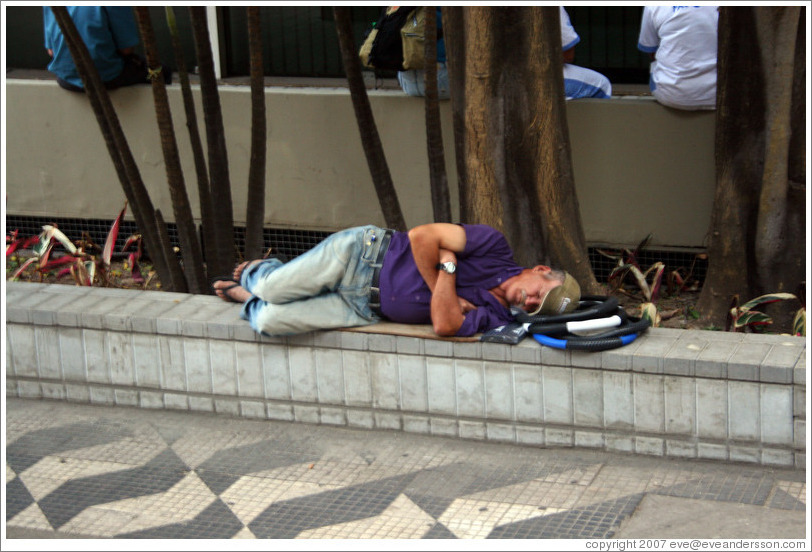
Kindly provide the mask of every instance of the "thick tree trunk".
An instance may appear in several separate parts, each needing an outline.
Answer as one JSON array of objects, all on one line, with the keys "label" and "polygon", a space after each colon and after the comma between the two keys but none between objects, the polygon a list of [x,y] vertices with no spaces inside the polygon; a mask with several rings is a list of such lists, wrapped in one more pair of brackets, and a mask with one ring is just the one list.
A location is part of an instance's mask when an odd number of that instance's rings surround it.
[{"label": "thick tree trunk", "polygon": [[448,182],[445,166],[445,155],[438,97],[436,63],[437,65],[437,33],[436,8],[428,5],[425,9],[425,82],[426,87],[425,106],[425,113],[431,197],[432,198],[433,216],[435,222],[452,222],[452,218]]},{"label": "thick tree trunk", "polygon": [[504,223],[504,212],[499,189],[501,168],[504,161],[502,107],[503,97],[497,92],[499,63],[495,62],[500,35],[496,18],[497,8],[476,6],[463,8],[464,41],[461,45],[465,52],[464,104],[462,108],[463,136],[457,154],[465,160],[465,193],[460,195],[466,217],[462,222],[488,224],[501,231],[511,240]]},{"label": "thick tree trunk", "polygon": [[719,20],[716,137],[716,189],[710,230],[708,271],[697,306],[704,323],[724,327],[733,296],[743,302],[762,294],[783,291],[797,293],[804,276],[806,253],[803,239],[806,229],[802,186],[790,183],[790,172],[796,175],[805,141],[789,117],[802,110],[796,105],[801,101],[798,80],[805,76],[803,51],[794,44],[799,32],[800,14],[798,8],[721,7]]},{"label": "thick tree trunk", "polygon": [[235,263],[234,223],[228,162],[222,113],[214,67],[213,57],[207,23],[206,8],[198,6],[189,8],[199,71],[201,95],[207,139],[212,208],[214,222],[215,240],[214,246],[208,252],[210,272],[214,274],[226,274],[231,272]]},{"label": "thick tree trunk", "polygon": [[85,86],[86,93],[95,115],[123,190],[133,213],[151,259],[162,282],[166,282],[165,289],[184,292],[186,289],[173,286],[173,273],[181,272],[177,259],[168,258],[166,252],[172,250],[171,244],[160,235],[154,208],[142,180],[107,91],[91,58],[87,48],[65,6],[53,6],[52,10],[56,20],[65,38],[81,78]]},{"label": "thick tree trunk", "polygon": [[265,205],[266,139],[267,135],[264,76],[260,11],[260,7],[246,7],[250,60],[251,104],[251,156],[249,169],[246,214],[245,256],[248,260],[262,257],[264,242],[263,234]]},{"label": "thick tree trunk", "polygon": [[[513,247],[518,262],[523,265],[547,264],[569,270],[587,292],[599,291],[589,260],[573,178],[564,94],[558,7],[499,7],[450,8],[446,38],[452,82],[452,93],[457,151],[461,185],[460,198],[463,221],[490,224],[503,232]],[[464,92],[458,93],[453,86],[459,83],[458,67],[464,67]]]},{"label": "thick tree trunk", "polygon": [[386,226],[395,230],[406,230],[406,223],[397,196],[374,119],[363,79],[361,65],[352,32],[351,7],[333,7],[339,43],[352,101],[361,137],[363,148],[371,174],[373,182],[384,217]]},{"label": "thick tree trunk", "polygon": [[[537,92],[521,87],[514,87],[520,106],[527,102],[531,109],[522,127],[518,120],[512,136],[516,145],[508,150],[521,152],[527,137],[535,140],[534,151],[528,150],[528,159],[535,159],[526,165],[519,163],[510,166],[518,166],[529,171],[535,186],[535,194],[527,193],[539,202],[544,261],[548,264],[566,269],[576,278],[587,293],[597,293],[601,291],[594,276],[590,263],[573,173],[564,90],[559,11],[556,6],[531,9],[536,16],[528,18],[532,25],[525,37],[528,53],[526,70]],[[514,189],[521,186],[525,178],[521,171],[515,175]],[[531,252],[534,244],[530,241],[525,247]],[[529,200],[521,207],[531,206]],[[522,226],[515,229],[518,233],[522,232]],[[514,132],[521,128],[523,135]],[[503,55],[510,57],[507,50]]]},{"label": "thick tree trunk", "polygon": [[204,152],[197,122],[197,116],[186,64],[177,28],[173,7],[168,5],[165,9],[180,84],[186,118],[186,124],[189,135],[195,169],[201,219],[202,246],[205,256],[214,245],[215,241],[214,223],[208,173]]},{"label": "thick tree trunk", "polygon": [[764,155],[764,171],[759,202],[755,249],[757,272],[760,285],[767,292],[793,292],[797,283],[784,280],[795,267],[803,269],[805,264],[793,251],[799,237],[787,224],[792,206],[788,203],[789,183],[790,140],[792,135],[792,124],[791,120],[795,58],[795,41],[797,37],[801,7],[755,7],[758,42],[761,46],[763,65],[772,69],[765,82],[765,96],[770,99],[766,104],[766,132],[770,141]]},{"label": "thick tree trunk", "polygon": [[168,185],[180,243],[180,251],[183,261],[186,284],[189,291],[196,294],[206,293],[208,289],[202,254],[188,198],[175,135],[168,98],[157,50],[157,45],[148,8],[143,6],[134,8],[144,48],[148,69],[153,72],[152,85],[156,116],[166,168]]}]

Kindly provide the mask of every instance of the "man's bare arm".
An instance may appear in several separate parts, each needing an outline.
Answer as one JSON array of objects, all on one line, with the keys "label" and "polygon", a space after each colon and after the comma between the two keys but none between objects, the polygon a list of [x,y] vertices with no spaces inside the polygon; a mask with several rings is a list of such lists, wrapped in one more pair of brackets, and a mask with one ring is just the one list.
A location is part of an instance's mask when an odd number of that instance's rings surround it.
[{"label": "man's bare arm", "polygon": [[460,226],[448,223],[431,223],[413,228],[408,233],[412,253],[419,272],[431,291],[433,292],[439,274],[436,268],[437,263],[441,262],[439,250],[444,249],[454,253],[462,252],[466,244],[466,237],[465,230]]},{"label": "man's bare arm", "polygon": [[464,321],[464,308],[456,292],[456,275],[438,271],[436,267],[438,263],[450,261],[456,263],[456,253],[464,250],[466,243],[465,231],[461,226],[445,223],[433,223],[416,227],[409,231],[410,245],[418,270],[432,292],[431,307],[432,322],[435,333],[444,336],[454,336]]}]

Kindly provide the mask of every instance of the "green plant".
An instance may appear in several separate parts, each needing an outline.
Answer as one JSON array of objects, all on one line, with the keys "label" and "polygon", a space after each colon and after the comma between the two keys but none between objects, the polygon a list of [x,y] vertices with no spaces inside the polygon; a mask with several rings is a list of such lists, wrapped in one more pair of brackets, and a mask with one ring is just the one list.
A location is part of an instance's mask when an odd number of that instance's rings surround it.
[{"label": "green plant", "polygon": [[[103,247],[99,247],[87,236],[74,243],[54,224],[43,226],[43,232],[37,236],[19,239],[17,230],[7,237],[6,256],[14,259],[16,267],[11,276],[12,280],[18,279],[22,273],[32,265],[37,265],[36,271],[42,279],[47,273],[54,273],[58,279],[71,274],[78,285],[89,286],[96,284],[110,285],[110,269],[120,225],[127,208],[126,201],[124,207],[110,228]],[[140,283],[144,282],[139,263],[142,252],[141,237],[139,233],[128,238],[118,255],[127,257],[126,267],[130,270],[133,280]],[[18,253],[30,247],[33,255],[24,261]],[[65,251],[63,255],[55,255],[54,248],[57,243],[61,244]]]},{"label": "green plant", "polygon": [[[755,332],[763,331],[765,327],[773,324],[772,317],[754,308],[786,300],[799,300],[796,295],[789,293],[774,293],[760,296],[750,300],[739,306],[739,295],[734,295],[727,321],[726,331],[744,331],[749,330]],[[802,306],[796,313],[793,320],[793,335],[800,336],[805,336],[805,307]]]},{"label": "green plant", "polygon": [[641,314],[641,318],[649,321],[652,327],[657,327],[660,325],[661,319],[658,309],[655,304],[650,302],[642,303],[640,307]]},{"label": "green plant", "polygon": [[652,239],[651,233],[639,243],[634,250],[624,249],[618,253],[599,249],[599,253],[616,261],[616,265],[609,275],[608,282],[612,289],[625,292],[623,285],[630,275],[642,294],[646,302],[652,303],[656,302],[659,292],[665,267],[664,263],[657,261],[644,271],[638,260],[640,254]]},{"label": "green plant", "polygon": [[673,295],[683,291],[698,291],[700,287],[699,279],[695,277],[694,270],[697,260],[707,260],[707,253],[700,253],[695,255],[690,267],[686,269],[685,267],[679,267],[668,272],[667,279],[667,287],[669,294]]}]

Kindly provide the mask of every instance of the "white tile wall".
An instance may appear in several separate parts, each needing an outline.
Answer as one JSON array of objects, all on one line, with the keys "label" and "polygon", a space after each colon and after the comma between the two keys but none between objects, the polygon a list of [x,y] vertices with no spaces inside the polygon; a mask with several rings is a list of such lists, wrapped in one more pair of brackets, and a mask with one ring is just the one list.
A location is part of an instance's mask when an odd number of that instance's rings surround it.
[{"label": "white tile wall", "polygon": [[370,353],[370,364],[371,382],[373,402],[373,408],[395,411],[400,410],[400,388],[398,368],[398,360],[396,355],[375,353]]},{"label": "white tile wall", "polygon": [[552,423],[571,424],[573,419],[572,390],[572,369],[550,366],[544,366],[542,370],[544,417],[545,423]]},{"label": "white tile wall", "polygon": [[[458,414],[458,416],[484,418],[486,411],[486,394],[483,362],[471,360],[456,360],[455,365],[455,380],[450,389],[456,388],[456,395],[455,400],[457,407],[455,412],[453,408],[453,402],[449,404],[445,412],[451,414]],[[440,385],[439,381],[434,385]]]},{"label": "white tile wall", "polygon": [[251,343],[235,342],[235,355],[238,395],[241,397],[264,398],[264,386],[262,364],[259,345],[255,343]]},{"label": "white tile wall", "polygon": [[623,348],[594,354],[546,348],[528,340],[514,347],[337,331],[286,338],[259,338],[229,307],[218,302],[190,300],[184,293],[177,300],[155,301],[107,290],[76,292],[68,300],[56,293],[18,294],[12,289],[14,304],[7,323],[7,392],[12,396],[222,413],[234,416],[394,430],[536,446],[564,446],[668,456],[804,467],[806,352],[797,339],[767,336],[760,340],[716,332],[656,332]]}]

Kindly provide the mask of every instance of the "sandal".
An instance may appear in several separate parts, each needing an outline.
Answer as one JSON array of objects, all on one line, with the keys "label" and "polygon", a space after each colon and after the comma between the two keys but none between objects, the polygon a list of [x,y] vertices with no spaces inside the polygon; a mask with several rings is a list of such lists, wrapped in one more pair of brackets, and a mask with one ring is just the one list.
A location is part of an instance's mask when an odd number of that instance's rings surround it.
[{"label": "sandal", "polygon": [[[211,280],[212,288],[215,294],[219,297],[227,301],[237,303],[242,303],[242,302],[232,297],[228,292],[236,287],[241,287],[239,283],[235,281],[230,277],[216,277]],[[214,283],[221,282],[229,282],[232,284],[227,286],[219,288],[214,287]],[[217,291],[222,293],[222,295],[218,295]]]}]

